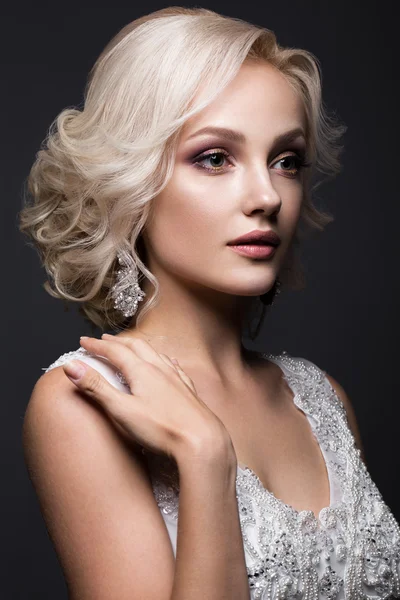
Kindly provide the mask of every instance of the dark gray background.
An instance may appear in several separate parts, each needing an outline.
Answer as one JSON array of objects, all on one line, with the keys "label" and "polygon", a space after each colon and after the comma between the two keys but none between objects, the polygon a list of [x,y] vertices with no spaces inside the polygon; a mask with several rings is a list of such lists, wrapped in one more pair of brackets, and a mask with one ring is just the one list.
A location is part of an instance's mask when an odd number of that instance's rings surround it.
[{"label": "dark gray background", "polygon": [[[400,501],[397,491],[399,410],[398,406],[399,262],[399,158],[398,35],[393,14],[394,2],[344,2],[288,0],[268,3],[246,2],[245,7],[226,2],[200,4],[224,14],[239,17],[274,30],[281,44],[309,49],[322,61],[324,103],[347,125],[342,174],[319,189],[319,206],[333,213],[336,220],[304,246],[303,256],[307,277],[306,290],[281,294],[266,320],[261,339],[248,347],[270,351],[287,350],[291,355],[307,357],[336,378],[346,390],[357,414],[369,471],[396,518],[400,520]],[[169,4],[136,4],[117,1],[110,3],[13,2],[1,9],[2,78],[1,234],[3,264],[2,299],[3,306],[1,455],[3,480],[1,493],[3,522],[2,526],[0,596],[5,599],[59,600],[68,597],[61,570],[50,541],[22,458],[21,431],[23,416],[34,383],[57,356],[79,347],[79,335],[92,333],[73,306],[67,313],[62,302],[49,297],[42,287],[45,276],[37,255],[18,231],[16,214],[21,208],[23,183],[50,123],[64,107],[80,104],[88,71],[107,42],[125,23]]]}]

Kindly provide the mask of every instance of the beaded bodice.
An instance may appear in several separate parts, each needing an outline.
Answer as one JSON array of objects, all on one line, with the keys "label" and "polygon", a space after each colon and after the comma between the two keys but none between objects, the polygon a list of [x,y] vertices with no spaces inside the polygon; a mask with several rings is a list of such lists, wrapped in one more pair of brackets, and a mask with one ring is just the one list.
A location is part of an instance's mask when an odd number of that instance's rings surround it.
[{"label": "beaded bodice", "polygon": [[[260,353],[261,356],[278,364],[282,370],[284,378],[293,392],[293,401],[306,416],[323,453],[330,482],[330,505],[322,509],[317,517],[309,510],[298,511],[278,498],[264,487],[257,475],[245,465],[237,465],[236,494],[252,600],[343,600],[356,600],[400,598],[400,526],[378,490],[362,460],[347,420],[345,408],[322,370],[309,360],[291,356],[285,351],[278,355]],[[148,462],[155,497],[168,530],[173,548],[176,554],[177,525],[179,517],[179,477],[177,467],[166,456],[147,454]],[[61,357],[46,370],[75,357],[83,360],[91,355],[81,348]],[[116,371],[114,376],[120,385],[125,385],[123,375]]]}]

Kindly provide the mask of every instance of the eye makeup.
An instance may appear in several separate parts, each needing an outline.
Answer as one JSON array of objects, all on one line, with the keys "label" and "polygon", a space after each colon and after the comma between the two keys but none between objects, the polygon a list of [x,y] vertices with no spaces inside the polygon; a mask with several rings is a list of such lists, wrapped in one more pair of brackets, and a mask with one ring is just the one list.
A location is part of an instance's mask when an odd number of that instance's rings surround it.
[{"label": "eye makeup", "polygon": [[[197,168],[203,169],[212,175],[223,173],[230,169],[217,166],[206,167],[205,163],[207,161],[211,161],[215,160],[215,157],[221,157],[218,162],[221,160],[226,160],[231,158],[231,155],[223,148],[212,148],[196,154],[191,160],[192,164]],[[286,177],[297,177],[303,168],[309,167],[313,164],[306,159],[306,150],[303,148],[297,149],[289,150],[285,152],[293,152],[290,154],[286,154],[274,162],[272,166],[283,162],[284,161],[289,161],[294,167],[287,169],[286,168],[280,169],[284,174],[287,173]],[[229,161],[232,166],[232,162],[229,159]]]}]

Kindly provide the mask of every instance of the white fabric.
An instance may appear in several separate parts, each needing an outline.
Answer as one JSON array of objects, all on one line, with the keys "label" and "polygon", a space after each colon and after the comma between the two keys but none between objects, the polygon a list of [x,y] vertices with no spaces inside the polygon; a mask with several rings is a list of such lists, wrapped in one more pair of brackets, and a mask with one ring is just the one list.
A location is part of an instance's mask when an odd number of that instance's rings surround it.
[{"label": "white fabric", "polygon": [[[244,465],[238,464],[236,493],[252,600],[302,599],[307,600],[359,600],[400,598],[400,526],[384,501],[361,458],[348,422],[344,406],[332,387],[324,372],[308,359],[290,356],[285,350],[279,355],[259,354],[279,365],[288,384],[293,392],[293,400],[297,407],[304,412],[324,456],[330,484],[330,504],[316,516],[310,511],[297,511],[277,498],[263,486],[257,475]],[[167,528],[175,556],[179,513],[179,478],[176,466],[165,456],[147,454],[155,497]],[[79,358],[98,370],[109,382],[122,391],[130,392],[122,375],[104,358],[93,355],[81,348],[63,355],[45,370],[49,370],[74,358]]]}]

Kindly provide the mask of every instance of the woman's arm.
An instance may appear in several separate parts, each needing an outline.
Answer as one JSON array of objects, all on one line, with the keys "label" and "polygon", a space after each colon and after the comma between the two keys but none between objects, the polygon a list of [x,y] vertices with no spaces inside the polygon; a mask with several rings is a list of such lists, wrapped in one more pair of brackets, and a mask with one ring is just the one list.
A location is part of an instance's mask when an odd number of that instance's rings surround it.
[{"label": "woman's arm", "polygon": [[[189,453],[178,462],[180,474],[180,494],[176,565],[173,591],[170,600],[248,600],[250,596],[236,494],[237,459],[230,446],[223,449],[223,454],[216,453],[196,464]],[[203,451],[200,456],[206,456]]]},{"label": "woman's arm", "polygon": [[23,439],[26,462],[48,531],[62,566],[71,600],[205,600],[248,600],[249,594],[235,491],[235,459],[228,444],[217,449],[208,444],[201,462],[188,447],[178,464],[180,473],[180,507],[178,524],[177,559],[175,563],[168,532],[154,497],[151,484],[138,452],[124,442],[108,417],[93,403],[81,397],[81,393],[65,376],[61,366],[43,375],[35,386],[24,418]]}]

